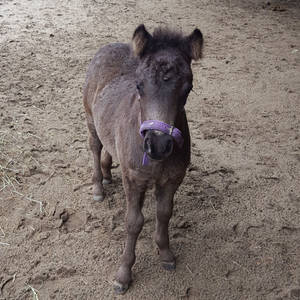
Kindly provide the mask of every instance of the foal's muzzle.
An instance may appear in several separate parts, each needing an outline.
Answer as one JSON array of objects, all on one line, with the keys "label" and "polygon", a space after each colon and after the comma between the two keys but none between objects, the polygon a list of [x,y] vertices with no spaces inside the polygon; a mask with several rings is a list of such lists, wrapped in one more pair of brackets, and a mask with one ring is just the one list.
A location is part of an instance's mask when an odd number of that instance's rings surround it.
[{"label": "foal's muzzle", "polygon": [[144,142],[143,146],[144,150],[143,165],[147,165],[148,161],[148,155],[151,159],[158,160],[162,160],[170,156],[173,151],[175,141],[179,148],[182,148],[184,141],[181,131],[175,127],[160,121],[156,120],[147,120],[142,123],[140,129],[140,135],[144,138]]},{"label": "foal's muzzle", "polygon": [[145,135],[144,139],[144,143],[143,145],[144,151],[151,159],[158,160],[162,160],[168,157],[173,151],[173,137],[168,134],[163,133],[155,130],[148,130]]}]

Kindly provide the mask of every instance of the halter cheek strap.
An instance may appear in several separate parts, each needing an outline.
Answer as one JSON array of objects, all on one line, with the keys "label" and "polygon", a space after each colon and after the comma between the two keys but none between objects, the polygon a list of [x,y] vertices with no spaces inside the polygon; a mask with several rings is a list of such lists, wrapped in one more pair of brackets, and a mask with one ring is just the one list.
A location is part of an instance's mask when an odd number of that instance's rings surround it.
[{"label": "halter cheek strap", "polygon": [[[182,148],[184,141],[181,131],[175,127],[160,121],[156,120],[147,120],[142,123],[140,127],[140,134],[144,139],[147,130],[157,130],[169,135],[173,137],[180,149],[181,148]],[[148,157],[145,151],[143,158],[143,165],[147,165],[148,163]]]}]

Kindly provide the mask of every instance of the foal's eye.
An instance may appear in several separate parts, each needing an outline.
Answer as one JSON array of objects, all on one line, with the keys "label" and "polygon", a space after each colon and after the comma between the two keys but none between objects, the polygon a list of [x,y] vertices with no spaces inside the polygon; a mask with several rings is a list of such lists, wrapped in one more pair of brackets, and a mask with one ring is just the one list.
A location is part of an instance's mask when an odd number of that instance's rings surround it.
[{"label": "foal's eye", "polygon": [[138,83],[136,86],[137,89],[140,95],[142,92],[143,84],[142,83]]},{"label": "foal's eye", "polygon": [[184,106],[186,104],[187,98],[189,94],[193,87],[193,85],[191,84],[189,85],[184,88],[182,97],[183,99],[182,105]]}]

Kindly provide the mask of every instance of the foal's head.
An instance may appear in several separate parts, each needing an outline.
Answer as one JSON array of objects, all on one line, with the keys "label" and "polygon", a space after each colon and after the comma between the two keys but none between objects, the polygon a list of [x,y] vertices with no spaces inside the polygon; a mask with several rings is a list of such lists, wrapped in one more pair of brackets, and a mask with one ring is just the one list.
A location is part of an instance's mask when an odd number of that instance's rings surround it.
[{"label": "foal's head", "polygon": [[[139,64],[137,70],[137,88],[140,96],[141,118],[142,122],[149,120],[156,120],[167,124],[171,126],[175,126],[175,121],[179,114],[183,113],[185,103],[192,88],[193,77],[191,67],[191,60],[197,60],[201,58],[202,52],[203,39],[200,30],[196,29],[188,36],[182,36],[181,34],[165,29],[156,29],[152,35],[145,29],[144,25],[140,25],[135,31],[133,37],[133,50],[135,54],[139,59]],[[157,160],[162,160],[170,155],[173,150],[174,140],[171,134],[159,130],[150,128],[144,132],[144,150],[150,158]]]}]

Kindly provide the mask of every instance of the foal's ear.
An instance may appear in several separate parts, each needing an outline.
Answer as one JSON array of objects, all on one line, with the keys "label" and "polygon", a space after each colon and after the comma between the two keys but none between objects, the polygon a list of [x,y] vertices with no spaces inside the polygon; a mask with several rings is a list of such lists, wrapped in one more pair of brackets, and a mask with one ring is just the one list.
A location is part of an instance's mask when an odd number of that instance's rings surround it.
[{"label": "foal's ear", "polygon": [[197,27],[188,37],[187,35],[187,40],[189,44],[190,48],[190,55],[193,60],[197,60],[201,58],[202,57],[203,41],[203,36],[201,32]]},{"label": "foal's ear", "polygon": [[140,24],[136,29],[133,35],[132,41],[133,51],[135,55],[140,57],[143,56],[144,53],[148,43],[149,43],[152,38],[151,34],[148,32],[143,24]]}]

